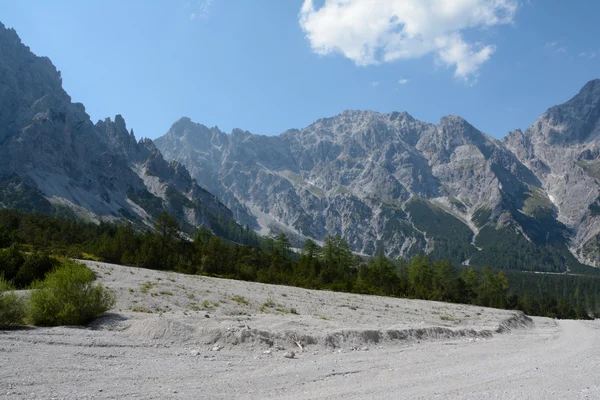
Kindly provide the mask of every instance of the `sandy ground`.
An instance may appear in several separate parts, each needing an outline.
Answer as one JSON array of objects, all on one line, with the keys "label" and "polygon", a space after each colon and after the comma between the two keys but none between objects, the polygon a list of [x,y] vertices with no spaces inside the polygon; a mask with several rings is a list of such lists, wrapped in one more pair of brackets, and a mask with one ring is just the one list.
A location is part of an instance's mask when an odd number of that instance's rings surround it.
[{"label": "sandy ground", "polygon": [[529,318],[519,313],[472,306],[318,291],[159,272],[91,262],[105,286],[116,292],[118,303],[110,313],[87,328],[35,328],[0,332],[0,399],[86,399],[99,398],[186,399],[279,398],[302,399],[489,399],[600,399],[600,321],[558,321],[542,318]]}]

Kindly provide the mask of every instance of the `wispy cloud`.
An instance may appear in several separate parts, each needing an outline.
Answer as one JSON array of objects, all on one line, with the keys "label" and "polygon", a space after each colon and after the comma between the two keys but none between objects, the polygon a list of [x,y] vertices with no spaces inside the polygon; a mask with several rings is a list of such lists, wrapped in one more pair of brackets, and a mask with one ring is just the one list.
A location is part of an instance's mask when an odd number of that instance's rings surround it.
[{"label": "wispy cloud", "polygon": [[560,41],[550,41],[552,42],[547,42],[544,47],[554,55],[556,55],[561,53],[565,53],[569,50],[566,46],[562,45]]},{"label": "wispy cloud", "polygon": [[578,53],[578,56],[583,58],[592,59],[596,57],[597,55],[598,54],[594,51],[586,51]]},{"label": "wispy cloud", "polygon": [[400,85],[404,85],[408,83],[409,81],[409,79],[402,78],[404,79],[400,79],[398,82]]},{"label": "wispy cloud", "polygon": [[380,82],[378,81],[373,81],[372,84],[373,87],[376,87],[380,85]]},{"label": "wispy cloud", "polygon": [[378,2],[376,7],[371,0],[326,0],[319,8],[310,0],[304,0],[299,16],[299,22],[314,52],[323,55],[339,53],[352,60],[359,66],[375,65],[405,59],[417,59],[433,53],[440,64],[453,68],[455,77],[472,83],[476,80],[482,65],[488,61],[497,49],[494,45],[467,40],[463,35],[464,31],[481,32],[475,28],[483,28],[512,23],[519,4],[519,0],[389,0]]},{"label": "wispy cloud", "polygon": [[190,21],[193,21],[199,18],[207,18],[209,14],[210,8],[214,0],[192,0],[188,2],[188,5],[191,10],[189,17]]}]

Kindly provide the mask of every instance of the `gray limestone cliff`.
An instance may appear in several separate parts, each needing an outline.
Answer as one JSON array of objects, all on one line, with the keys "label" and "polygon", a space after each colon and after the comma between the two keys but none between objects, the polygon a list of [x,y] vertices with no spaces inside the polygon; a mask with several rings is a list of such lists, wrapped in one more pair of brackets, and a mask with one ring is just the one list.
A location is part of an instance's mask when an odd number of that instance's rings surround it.
[{"label": "gray limestone cliff", "polygon": [[570,247],[580,260],[598,266],[600,259],[600,80],[594,80],[587,83],[576,96],[565,103],[551,108],[545,113],[525,132],[517,131],[511,132],[503,141],[539,179],[545,192],[557,214],[557,219],[571,229],[572,233]]},{"label": "gray limestone cliff", "polygon": [[[304,129],[287,131],[277,136],[263,136],[236,129],[230,134],[192,122],[188,117],[178,120],[165,135],[155,141],[165,158],[181,162],[201,184],[217,195],[234,213],[237,219],[265,233],[273,229],[289,233],[300,244],[305,237],[321,240],[328,234],[343,236],[357,253],[374,254],[380,250],[393,257],[403,257],[426,253],[436,257],[447,257],[464,264],[493,264],[498,256],[514,248],[530,254],[535,265],[528,266],[530,260],[519,255],[507,259],[500,267],[507,268],[564,271],[578,264],[567,248],[577,255],[582,243],[578,229],[587,224],[596,228],[599,224],[589,217],[585,223],[574,223],[581,215],[565,218],[560,208],[555,205],[558,197],[556,190],[549,190],[543,171],[547,161],[529,159],[533,151],[528,134],[512,133],[504,142],[489,137],[458,116],[446,116],[436,125],[416,120],[406,113],[381,114],[369,111],[345,111],[336,116],[319,120]],[[594,110],[585,111],[592,100],[586,97],[581,103],[567,106],[585,114],[585,120],[573,127],[587,140],[595,140]],[[581,186],[590,204],[596,200],[597,194],[589,178]],[[597,157],[593,145],[589,152],[576,157]],[[562,122],[570,112],[566,110],[561,113]],[[512,141],[524,144],[519,149]],[[590,258],[578,257],[589,263]],[[559,157],[570,157],[562,152]]]},{"label": "gray limestone cliff", "polygon": [[120,116],[93,124],[81,103],[73,103],[63,88],[60,74],[48,58],[35,56],[20,40],[15,31],[0,24],[0,160],[0,207],[9,207],[78,217],[93,221],[126,219],[135,223],[150,225],[159,213],[166,210],[177,216],[183,227],[208,226],[219,214],[223,219],[232,218],[232,213],[214,196],[197,185],[185,168],[179,163],[165,161],[153,142],[147,139],[137,141],[132,131],[127,130],[124,119]]}]

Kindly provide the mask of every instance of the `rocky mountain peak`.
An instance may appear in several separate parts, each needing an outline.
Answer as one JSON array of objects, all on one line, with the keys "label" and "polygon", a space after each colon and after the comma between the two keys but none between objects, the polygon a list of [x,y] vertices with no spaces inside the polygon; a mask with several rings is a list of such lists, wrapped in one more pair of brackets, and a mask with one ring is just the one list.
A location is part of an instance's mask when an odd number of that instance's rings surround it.
[{"label": "rocky mountain peak", "polygon": [[188,137],[192,140],[201,143],[209,144],[215,137],[226,137],[227,135],[219,130],[218,127],[210,128],[202,124],[194,122],[189,117],[182,117],[173,124],[169,130],[168,135],[175,137],[175,138]]},{"label": "rocky mountain peak", "polygon": [[118,130],[120,131],[127,132],[126,123],[123,117],[119,114],[118,113],[115,117],[115,124]]},{"label": "rocky mountain peak", "polygon": [[125,157],[136,157],[139,150],[135,136],[132,131],[128,131],[124,118],[120,115],[116,115],[114,121],[110,118],[97,122],[95,126],[101,140],[106,141],[111,150],[117,153],[121,154]]},{"label": "rocky mountain peak", "polygon": [[183,135],[186,131],[186,130],[193,129],[197,124],[194,123],[190,118],[186,117],[182,117],[179,119],[171,126],[170,131],[173,135],[179,136]]},{"label": "rocky mountain peak", "polygon": [[390,121],[403,120],[405,120],[409,122],[414,122],[415,120],[408,112],[404,111],[400,112],[395,111],[391,113],[390,112],[389,117],[388,117]]},{"label": "rocky mountain peak", "polygon": [[597,101],[600,96],[600,79],[593,79],[586,83],[582,88],[577,96],[587,96],[587,100]]},{"label": "rocky mountain peak", "polygon": [[600,108],[600,79],[595,79],[585,84],[579,93],[565,103],[551,108],[548,111],[549,114],[562,114],[569,117],[578,119],[589,124],[594,124],[598,118],[598,111]]},{"label": "rocky mountain peak", "polygon": [[541,140],[553,145],[568,145],[578,143],[587,143],[600,140],[600,79],[596,79],[589,82],[582,88],[578,94],[563,104],[552,107],[527,131],[527,135],[537,137]]},{"label": "rocky mountain peak", "polygon": [[63,89],[60,74],[48,58],[38,57],[22,44],[15,31],[0,25],[0,146],[0,183],[10,179],[13,186],[0,186],[0,208],[23,203],[39,205],[39,211],[48,212],[58,211],[93,221],[107,220],[118,221],[125,219],[140,225],[152,225],[154,219],[165,209],[176,216],[184,228],[190,231],[201,225],[211,226],[219,221],[233,222],[231,212],[211,194],[197,186],[183,166],[175,162],[167,162],[151,140],[143,139],[137,142],[132,131],[127,130],[125,119],[120,114],[92,124],[82,104],[74,103]]}]

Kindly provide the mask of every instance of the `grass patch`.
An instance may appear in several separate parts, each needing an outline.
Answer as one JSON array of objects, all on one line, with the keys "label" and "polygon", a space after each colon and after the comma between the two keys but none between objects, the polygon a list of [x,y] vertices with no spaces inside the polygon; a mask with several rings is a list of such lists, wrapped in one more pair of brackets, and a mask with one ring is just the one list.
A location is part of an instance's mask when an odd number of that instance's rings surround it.
[{"label": "grass patch", "polygon": [[140,292],[145,294],[149,292],[148,291],[154,287],[156,285],[152,282],[149,281],[141,285],[140,290]]},{"label": "grass patch", "polygon": [[150,309],[145,307],[136,307],[138,306],[130,308],[132,309],[130,310],[136,312],[148,313],[152,313],[154,312]]},{"label": "grass patch", "polygon": [[268,296],[267,301],[260,306],[259,310],[262,312],[266,312],[267,309],[273,309],[279,306],[279,305],[275,303],[274,299],[273,299],[270,294],[269,297]]},{"label": "grass patch", "polygon": [[236,295],[231,298],[231,300],[236,302],[236,303],[245,305],[249,305],[249,301],[247,300],[242,296],[240,296]]},{"label": "grass patch", "polygon": [[214,302],[208,301],[210,300],[204,300],[202,303],[203,308],[205,309],[213,307],[215,307],[215,308],[220,306],[220,303],[216,301]]},{"label": "grass patch", "polygon": [[277,305],[272,297],[269,297],[265,303],[262,305],[268,308],[273,308]]},{"label": "grass patch", "polygon": [[101,262],[102,260],[101,258],[93,254],[82,252],[81,254],[81,258],[84,260],[90,261]]}]

